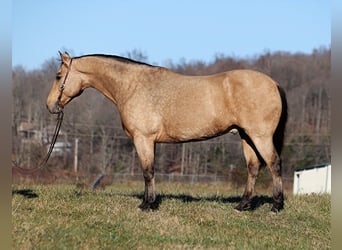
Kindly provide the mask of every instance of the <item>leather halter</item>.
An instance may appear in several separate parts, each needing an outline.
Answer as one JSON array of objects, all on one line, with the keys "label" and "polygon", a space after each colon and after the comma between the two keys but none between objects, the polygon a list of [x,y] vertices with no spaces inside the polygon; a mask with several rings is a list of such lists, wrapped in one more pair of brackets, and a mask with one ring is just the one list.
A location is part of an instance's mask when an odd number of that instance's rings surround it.
[{"label": "leather halter", "polygon": [[64,109],[63,108],[61,101],[62,96],[64,88],[65,88],[66,81],[68,76],[71,69],[71,65],[72,65],[73,58],[71,58],[71,60],[68,66],[67,72],[64,79],[62,84],[60,85],[59,90],[60,92],[58,97],[57,100],[58,111],[60,112]]}]

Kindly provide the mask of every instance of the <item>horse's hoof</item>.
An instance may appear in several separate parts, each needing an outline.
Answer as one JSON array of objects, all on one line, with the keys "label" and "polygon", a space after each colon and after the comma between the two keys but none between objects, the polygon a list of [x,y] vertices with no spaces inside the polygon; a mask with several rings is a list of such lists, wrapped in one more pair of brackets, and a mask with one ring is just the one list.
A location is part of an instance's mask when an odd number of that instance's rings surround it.
[{"label": "horse's hoof", "polygon": [[280,212],[283,208],[283,204],[273,204],[272,208],[271,209],[271,213],[276,214]]},{"label": "horse's hoof", "polygon": [[151,207],[150,203],[143,201],[139,206],[139,208],[143,211],[150,211]]},{"label": "horse's hoof", "polygon": [[151,203],[144,201],[139,206],[139,207],[141,210],[146,212],[158,210],[158,204],[155,202]]},{"label": "horse's hoof", "polygon": [[245,211],[250,209],[250,203],[248,202],[241,202],[233,209],[239,212]]}]

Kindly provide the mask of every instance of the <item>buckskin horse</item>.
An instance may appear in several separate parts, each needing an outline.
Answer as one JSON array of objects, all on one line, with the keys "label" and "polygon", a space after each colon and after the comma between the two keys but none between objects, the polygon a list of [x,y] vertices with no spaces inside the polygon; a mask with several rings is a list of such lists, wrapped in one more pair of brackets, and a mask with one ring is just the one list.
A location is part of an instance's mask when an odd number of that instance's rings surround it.
[{"label": "buckskin horse", "polygon": [[51,113],[60,113],[66,104],[82,93],[85,88],[92,87],[99,91],[116,105],[120,115],[124,131],[133,142],[139,157],[145,182],[145,189],[143,201],[139,207],[143,210],[154,209],[156,202],[154,170],[154,158],[155,144],[161,142],[182,142],[202,140],[218,136],[228,132],[233,129],[237,129],[242,141],[242,146],[248,172],[247,182],[244,193],[240,202],[234,209],[240,211],[249,209],[257,175],[260,167],[266,165],[271,172],[273,183],[273,199],[272,212],[277,212],[284,208],[284,199],[281,175],[281,161],[280,157],[284,136],[285,125],[287,117],[287,107],[285,94],[278,84],[265,74],[251,70],[234,70],[207,76],[189,76],[178,74],[166,68],[152,65],[117,56],[97,54],[87,55],[71,58],[68,53],[59,53],[61,58],[61,64],[50,92],[47,99],[47,107]]}]

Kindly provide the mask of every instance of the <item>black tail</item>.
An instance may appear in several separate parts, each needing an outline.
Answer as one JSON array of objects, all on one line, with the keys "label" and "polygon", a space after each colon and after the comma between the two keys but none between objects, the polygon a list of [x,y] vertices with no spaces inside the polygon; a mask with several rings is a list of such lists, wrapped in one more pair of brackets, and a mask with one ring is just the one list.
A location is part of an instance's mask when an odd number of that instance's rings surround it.
[{"label": "black tail", "polygon": [[288,116],[288,109],[285,91],[279,86],[278,87],[279,93],[281,98],[282,106],[282,111],[280,119],[277,127],[273,136],[273,142],[279,156],[281,155],[282,148],[283,148],[285,132],[285,129]]}]

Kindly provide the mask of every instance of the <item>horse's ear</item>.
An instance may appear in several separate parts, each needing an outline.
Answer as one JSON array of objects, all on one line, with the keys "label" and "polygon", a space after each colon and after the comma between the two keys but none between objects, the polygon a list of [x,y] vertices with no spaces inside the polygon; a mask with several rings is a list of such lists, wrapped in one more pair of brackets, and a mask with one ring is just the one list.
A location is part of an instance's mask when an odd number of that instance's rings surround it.
[{"label": "horse's ear", "polygon": [[59,51],[58,51],[60,55],[62,62],[66,64],[70,64],[69,63],[71,59],[70,55],[66,52],[64,54]]}]

